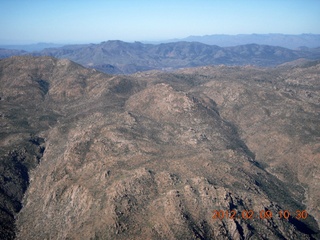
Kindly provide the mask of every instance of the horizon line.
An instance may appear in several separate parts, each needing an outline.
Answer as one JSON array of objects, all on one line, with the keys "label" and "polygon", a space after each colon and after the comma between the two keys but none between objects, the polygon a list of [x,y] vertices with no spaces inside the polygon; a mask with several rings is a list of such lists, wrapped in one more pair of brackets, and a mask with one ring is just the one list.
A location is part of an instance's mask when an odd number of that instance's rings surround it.
[{"label": "horizon line", "polygon": [[160,40],[126,40],[118,39],[96,40],[86,40],[82,41],[76,40],[43,41],[27,40],[14,40],[0,39],[0,45],[5,46],[9,46],[30,45],[51,44],[55,45],[59,45],[84,44],[93,44],[100,43],[108,41],[119,41],[133,43],[133,42],[152,43],[156,43],[180,40],[184,40],[188,38],[195,37],[199,37],[199,38],[203,37],[214,36],[228,36],[251,35],[285,35],[289,36],[310,35],[320,35],[320,33],[301,33],[297,34],[277,33],[242,33],[234,34],[214,33],[216,34],[196,35],[190,35],[185,37],[179,38],[171,38]]}]

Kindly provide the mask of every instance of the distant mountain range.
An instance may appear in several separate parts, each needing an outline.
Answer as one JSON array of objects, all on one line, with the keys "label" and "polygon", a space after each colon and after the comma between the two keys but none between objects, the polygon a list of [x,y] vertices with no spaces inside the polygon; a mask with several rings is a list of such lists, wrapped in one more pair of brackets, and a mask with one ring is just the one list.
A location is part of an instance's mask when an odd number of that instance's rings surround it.
[{"label": "distant mountain range", "polygon": [[116,40],[94,44],[68,45],[56,48],[47,48],[41,51],[29,53],[21,50],[16,50],[0,49],[0,58],[5,58],[14,55],[50,56],[62,59],[68,59],[76,62],[86,67],[94,68],[105,73],[118,74],[129,74],[141,71],[152,70],[172,70],[181,68],[214,65],[238,65],[271,66],[275,66],[300,59],[316,60],[320,60],[320,48],[308,48],[306,47],[295,50],[279,47],[267,45],[249,44],[230,47],[222,47],[196,42],[176,42],[156,44],[146,44],[139,42],[130,43]]},{"label": "distant mountain range", "polygon": [[40,52],[33,54],[37,56],[50,56],[58,58],[65,58],[76,62],[84,66],[94,68],[104,72],[116,74],[123,73],[127,74],[154,69],[163,70],[169,70],[181,68],[211,65],[244,65],[267,66],[274,66],[302,58],[312,59],[310,60],[320,59],[320,49],[308,49],[292,50],[280,47],[264,45],[250,44],[232,47],[222,47],[195,42],[184,42],[166,43],[154,45],[150,44],[145,44],[138,42],[130,43],[119,41],[107,41],[99,44],[77,45],[67,46],[59,48],[46,49]]},{"label": "distant mountain range", "polygon": [[3,45],[5,44],[0,45],[0,49],[7,49],[22,50],[27,52],[40,51],[46,48],[52,48],[61,47],[65,45],[65,44],[46,43],[37,43],[35,44],[28,44],[20,45],[16,44],[12,45]]},{"label": "distant mountain range", "polygon": [[214,34],[216,35],[194,36],[190,36],[186,38],[180,39],[175,39],[168,41],[171,42],[183,41],[194,42],[199,42],[210,45],[217,45],[223,47],[251,44],[252,43],[265,45],[278,46],[287,48],[292,49],[298,49],[302,47],[315,48],[320,46],[320,34],[302,34],[298,35],[278,34],[242,34],[236,35]]},{"label": "distant mountain range", "polygon": [[[315,48],[320,47],[320,34],[302,34],[298,35],[280,34],[240,34],[236,35],[216,34],[211,35],[197,36],[191,36],[184,38],[179,38],[162,41],[152,41],[154,42],[143,41],[141,42],[148,44],[156,44],[186,41],[187,42],[198,42],[203,43],[209,45],[216,45],[222,47],[239,46],[237,45],[256,44],[263,45],[278,46],[282,47],[296,50],[304,47],[311,48]],[[35,44],[9,44],[11,45],[0,44],[0,48],[7,49],[23,50],[28,52],[39,51],[43,50],[46,48],[56,48],[64,46],[69,44],[61,44],[40,42]]]},{"label": "distant mountain range", "polygon": [[19,56],[28,54],[29,53],[23,50],[14,49],[10,49],[0,48],[0,59],[7,58],[13,56]]}]

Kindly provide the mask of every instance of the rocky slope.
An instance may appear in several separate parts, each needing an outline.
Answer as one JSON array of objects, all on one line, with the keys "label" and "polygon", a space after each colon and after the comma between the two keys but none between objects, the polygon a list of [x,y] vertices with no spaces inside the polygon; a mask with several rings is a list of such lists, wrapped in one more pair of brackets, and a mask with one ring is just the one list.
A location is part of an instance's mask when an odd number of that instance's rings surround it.
[{"label": "rocky slope", "polygon": [[[14,238],[15,232],[18,239],[319,239],[319,194],[319,125],[319,64],[293,68],[261,69],[249,67],[207,67],[181,70],[172,74],[152,71],[128,76],[111,76],[87,69],[67,60],[59,60],[48,57],[14,57],[0,61],[1,148],[1,234],[8,239]],[[295,219],[296,210],[306,210],[309,214],[306,219]],[[278,211],[290,210],[291,215],[288,220],[279,218]],[[229,211],[228,217],[220,215],[220,219],[213,219],[215,210]],[[268,210],[274,214],[268,219],[261,219],[260,214]],[[252,212],[255,218],[245,220]]]}]

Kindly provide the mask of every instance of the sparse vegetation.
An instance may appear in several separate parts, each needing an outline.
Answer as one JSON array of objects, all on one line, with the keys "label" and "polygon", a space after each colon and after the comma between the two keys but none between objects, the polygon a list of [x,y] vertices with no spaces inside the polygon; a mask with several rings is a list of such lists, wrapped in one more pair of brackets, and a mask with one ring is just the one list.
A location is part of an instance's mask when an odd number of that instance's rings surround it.
[{"label": "sparse vegetation", "polygon": [[[138,73],[128,76],[110,76],[91,69],[86,69],[68,60],[59,60],[49,57],[14,57],[0,61],[0,109],[1,113],[0,164],[0,234],[11,240],[17,232],[17,239],[244,239],[319,239],[319,189],[317,181],[320,159],[318,137],[320,93],[319,64],[310,64],[306,67],[282,66],[278,68],[235,67],[217,66],[182,69],[173,73],[152,71]],[[308,220],[258,219],[212,219],[212,211],[219,209],[258,212],[266,209],[276,213],[283,209],[291,212],[307,209]]]}]

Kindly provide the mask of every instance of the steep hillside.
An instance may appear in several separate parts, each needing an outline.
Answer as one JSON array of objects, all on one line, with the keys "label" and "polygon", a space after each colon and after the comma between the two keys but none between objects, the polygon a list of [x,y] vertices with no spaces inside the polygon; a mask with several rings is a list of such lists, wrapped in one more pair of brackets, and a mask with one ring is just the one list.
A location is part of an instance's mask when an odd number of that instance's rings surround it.
[{"label": "steep hillside", "polygon": [[[287,66],[271,69],[262,69],[250,67],[206,67],[185,69],[171,73],[152,71],[126,76],[111,76],[83,67],[68,60],[59,60],[49,57],[14,57],[0,61],[1,151],[0,179],[1,233],[7,239],[12,239],[16,233],[17,239],[319,239],[319,233],[319,143],[319,64],[293,68]],[[278,215],[285,210],[291,213],[287,220]],[[307,209],[308,216],[301,217],[297,212]],[[168,53],[159,47],[159,55]]]}]

